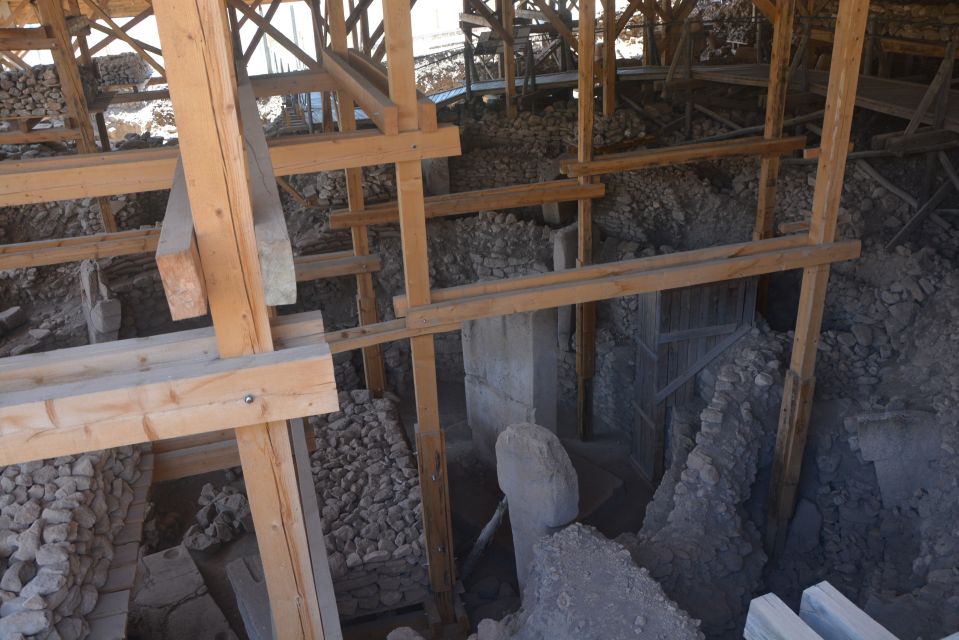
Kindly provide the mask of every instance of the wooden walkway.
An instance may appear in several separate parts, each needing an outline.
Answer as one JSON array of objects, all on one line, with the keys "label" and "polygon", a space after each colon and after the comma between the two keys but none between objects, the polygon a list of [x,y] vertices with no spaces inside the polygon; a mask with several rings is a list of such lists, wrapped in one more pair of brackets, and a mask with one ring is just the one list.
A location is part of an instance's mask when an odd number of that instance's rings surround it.
[{"label": "wooden walkway", "polygon": [[[927,89],[926,85],[870,76],[860,77],[856,103],[858,107],[909,120],[913,114]],[[717,65],[693,67],[693,79],[726,84],[764,88],[768,85],[769,66],[765,64],[746,64],[742,65]],[[668,68],[659,66],[629,67],[617,69],[617,75],[620,82],[641,81],[663,81],[666,77]],[[536,89],[547,89],[577,86],[577,76],[575,71],[540,74],[536,80]],[[959,132],[959,91],[950,91],[945,129]],[[505,82],[501,79],[473,82],[472,90],[477,95],[499,94],[504,92]],[[809,71],[809,91],[825,97],[828,87],[828,71]],[[434,94],[429,97],[438,105],[446,105],[461,99],[466,93],[465,87],[461,86]],[[934,117],[933,110],[929,110],[922,123],[931,125]],[[516,88],[522,89],[523,79],[517,77]],[[799,91],[798,82],[794,82],[792,90]]]},{"label": "wooden walkway", "polygon": [[[859,107],[908,120],[914,113],[927,89],[927,85],[871,76],[861,76],[859,82],[856,104]],[[768,82],[768,65],[751,64],[722,66],[694,67],[693,77],[697,79],[722,83],[758,87],[766,87]],[[947,111],[945,128],[959,133],[959,91],[951,91]],[[828,87],[828,73],[824,71],[809,71],[809,91],[825,97]],[[930,109],[923,120],[923,124],[933,124],[934,110]],[[798,90],[798,84],[794,83],[793,90]]]}]

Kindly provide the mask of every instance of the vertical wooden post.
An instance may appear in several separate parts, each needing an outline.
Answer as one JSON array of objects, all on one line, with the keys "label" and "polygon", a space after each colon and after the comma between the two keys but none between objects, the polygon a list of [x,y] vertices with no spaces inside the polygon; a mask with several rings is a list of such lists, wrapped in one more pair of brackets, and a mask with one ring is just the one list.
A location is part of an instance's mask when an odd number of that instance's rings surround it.
[{"label": "vertical wooden post", "polygon": [[[776,4],[776,13],[772,46],[766,108],[764,137],[768,140],[782,138],[786,99],[789,87],[789,69],[796,0],[778,0]],[[780,155],[766,156],[761,160],[757,214],[753,235],[754,240],[772,237],[774,229],[775,207],[778,179],[780,168]]]},{"label": "vertical wooden post", "polygon": [[[578,111],[577,156],[579,162],[587,162],[593,159],[594,100],[595,16],[595,0],[580,0],[579,12],[578,57]],[[591,431],[590,418],[592,383],[595,367],[595,342],[596,304],[592,302],[576,305],[576,364],[578,384],[577,389],[577,418],[578,432],[581,439],[588,439]],[[578,251],[577,268],[592,263],[593,234],[592,211],[592,199],[583,199],[578,201]],[[582,177],[578,180],[584,185],[594,178]]]},{"label": "vertical wooden post", "polygon": [[617,38],[615,4],[615,0],[603,0],[604,18],[604,50],[602,71],[603,81],[603,113],[604,117],[610,117],[614,114],[616,102],[616,56],[615,43]]},{"label": "vertical wooden post", "polygon": [[[381,397],[385,389],[385,368],[380,344],[362,349],[366,386],[375,396]],[[378,320],[375,292],[371,273],[356,274],[359,325],[375,324]],[[327,0],[327,21],[329,26],[332,50],[347,59],[347,38],[342,0]],[[346,168],[346,183],[349,206],[352,211],[359,211],[365,208],[362,182],[363,178],[362,168]],[[341,131],[352,131],[356,129],[353,97],[342,90],[337,90],[339,126]],[[355,226],[351,228],[354,255],[361,256],[369,255],[369,242],[367,226]]]},{"label": "vertical wooden post", "polygon": [[[504,96],[507,117],[511,119],[516,117],[516,94],[515,83],[516,67],[514,43],[503,40],[502,68],[505,90]],[[514,34],[514,9],[513,0],[497,0],[497,8],[503,28],[507,33]]]},{"label": "vertical wooden post", "polygon": [[[456,581],[451,528],[445,442],[439,420],[434,338],[431,334],[410,338],[418,423],[416,442],[425,534],[431,587],[442,622],[448,624],[455,622],[454,587]],[[420,161],[396,162],[397,190],[406,292],[410,308],[431,303],[422,171]],[[383,8],[389,78],[390,97],[398,106],[400,131],[418,129],[417,96],[413,69],[412,38],[408,0],[384,0]]]},{"label": "vertical wooden post", "polygon": [[[237,85],[224,5],[218,0],[165,0],[155,6],[156,21],[165,54],[167,77],[180,131],[180,154],[187,179],[189,197],[220,357],[225,358],[272,350],[273,345],[254,235],[251,193],[244,141],[238,116]],[[239,428],[235,431],[268,590],[276,638],[311,639],[324,637],[288,428],[284,421]]]},{"label": "vertical wooden post", "polygon": [[[35,6],[40,22],[47,30],[50,37],[55,41],[56,45],[51,51],[60,81],[61,91],[64,97],[69,125],[77,129],[79,136],[75,142],[80,153],[96,153],[97,149],[85,95],[76,60],[73,55],[74,50],[62,3],[55,0],[37,0]],[[102,222],[106,232],[115,232],[117,228],[109,198],[97,198]]]},{"label": "vertical wooden post", "polygon": [[[785,381],[771,482],[769,518],[767,533],[767,548],[774,549],[784,543],[788,522],[793,512],[807,434],[815,383],[815,361],[820,335],[829,270],[829,265],[804,268],[790,369]],[[829,243],[835,239],[839,206],[846,166],[865,30],[871,0],[841,0],[838,12],[822,134],[822,142],[813,201],[809,238],[812,243]]]}]

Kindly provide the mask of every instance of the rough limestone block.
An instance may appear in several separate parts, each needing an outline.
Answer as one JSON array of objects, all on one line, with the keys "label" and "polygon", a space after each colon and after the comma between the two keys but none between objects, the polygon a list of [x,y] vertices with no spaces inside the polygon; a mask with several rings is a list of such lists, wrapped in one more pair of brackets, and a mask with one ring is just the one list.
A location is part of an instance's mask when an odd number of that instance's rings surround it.
[{"label": "rough limestone block", "polygon": [[557,426],[557,374],[556,309],[549,310],[480,319],[464,323],[462,337],[468,421],[473,432],[473,439],[481,455],[492,462],[496,439],[508,424],[534,422],[554,432]]},{"label": "rough limestone block", "polygon": [[444,157],[432,158],[422,160],[422,165],[423,179],[426,195],[444,195],[450,193],[450,174],[448,158]]},{"label": "rough limestone block", "polygon": [[20,306],[13,306],[0,313],[0,335],[11,331],[17,328],[26,322],[26,314]]},{"label": "rough limestone block", "polygon": [[273,638],[271,613],[261,560],[258,555],[250,555],[230,562],[226,567],[227,575],[234,592],[247,635],[252,640],[269,640]]},{"label": "rough limestone block", "polygon": [[578,511],[579,497],[577,476],[569,457],[556,435],[539,425],[526,423],[510,425],[496,440],[496,459],[499,487],[507,495],[519,586],[524,589],[532,560],[534,544],[542,537],[557,531],[574,520]]}]

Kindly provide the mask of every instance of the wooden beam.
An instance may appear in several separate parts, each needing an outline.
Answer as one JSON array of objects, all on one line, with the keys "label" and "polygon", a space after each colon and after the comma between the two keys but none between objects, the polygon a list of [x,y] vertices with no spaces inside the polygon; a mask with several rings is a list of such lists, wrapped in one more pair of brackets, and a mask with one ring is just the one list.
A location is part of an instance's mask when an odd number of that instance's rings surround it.
[{"label": "wooden beam", "polygon": [[[263,37],[266,33],[262,27],[257,26],[256,30],[247,47],[242,56],[242,60],[244,64],[248,64]],[[270,22],[281,4],[281,0],[272,0],[263,18],[266,23]],[[251,7],[251,14],[244,14],[240,19],[245,22],[249,19],[249,15],[259,15],[255,7]],[[239,26],[237,26],[235,32],[239,32]]]},{"label": "wooden beam", "polygon": [[[774,30],[769,73],[769,83],[766,104],[764,138],[768,140],[777,140],[782,137],[784,116],[789,85],[789,71],[796,0],[777,0],[773,20]],[[756,220],[753,235],[755,240],[771,237],[774,233],[776,196],[781,159],[779,155],[767,155],[762,157],[760,166],[759,195]]]},{"label": "wooden beam", "polygon": [[[379,317],[373,280],[369,273],[356,273],[357,296],[356,300],[358,320],[361,326],[377,324]],[[373,345],[364,349],[362,354],[365,381],[368,389],[378,398],[386,389],[385,365],[380,345]],[[344,18],[342,1],[338,0],[328,0],[327,8],[330,30],[330,47],[341,55],[349,55],[346,22]],[[361,168],[350,168],[345,171],[348,203],[352,209],[361,210],[366,206],[362,183],[363,177]],[[368,82],[372,83],[382,95],[388,96],[390,89],[388,75],[378,73],[379,65],[362,56],[358,56],[359,76],[365,76]],[[339,126],[341,131],[351,131],[355,129],[354,98],[348,87],[344,86],[337,91],[340,117]],[[369,240],[366,228],[350,229],[354,256],[362,259],[369,255]],[[399,126],[399,108],[390,101],[395,109],[395,125]],[[434,108],[432,120],[435,129],[436,116]],[[347,57],[352,68],[353,59]]]},{"label": "wooden beam", "polygon": [[[552,287],[563,284],[569,284],[644,271],[662,270],[720,260],[780,252],[809,246],[808,238],[802,234],[759,241],[753,241],[690,251],[667,254],[632,260],[593,265],[532,276],[476,283],[431,291],[431,297],[434,302],[450,302],[472,297],[515,292],[533,286]],[[408,316],[409,308],[407,297],[399,294],[393,298],[395,316],[402,318]]]},{"label": "wooden beam", "polygon": [[372,0],[359,0],[355,7],[351,12],[349,16],[345,21],[345,32],[351,32],[366,12],[372,3]]},{"label": "wooden beam", "polygon": [[155,452],[153,482],[164,482],[193,476],[217,470],[228,469],[240,466],[241,462],[238,449],[233,438],[229,440],[165,452]]},{"label": "wooden beam", "polygon": [[162,76],[166,76],[164,68],[145,51],[139,42],[130,37],[124,29],[117,25],[107,13],[93,0],[84,0],[85,3],[98,18],[108,25],[110,29],[116,37],[122,40],[128,45],[144,60],[155,70]]},{"label": "wooden beam", "polygon": [[592,161],[563,161],[560,166],[561,170],[570,177],[577,177],[597,175],[710,160],[735,156],[768,155],[781,155],[802,149],[807,144],[804,135],[779,139],[767,140],[762,137],[752,137],[726,141],[688,144],[674,147],[651,149],[602,156]]},{"label": "wooden beam", "polygon": [[[72,38],[65,17],[63,4],[58,0],[37,0],[35,6],[40,21],[57,44],[51,53],[60,81],[61,92],[64,98],[67,114],[65,125],[78,130],[79,135],[76,141],[77,150],[82,154],[92,154],[98,151],[76,59],[73,57]],[[101,221],[106,232],[116,231],[117,227],[110,203],[104,198],[99,198],[98,203]],[[6,192],[0,187],[0,193]]]},{"label": "wooden beam", "polygon": [[626,27],[632,17],[640,7],[644,4],[644,0],[629,0],[629,4],[616,21],[615,26],[615,32],[617,38]]},{"label": "wooden beam", "polygon": [[276,174],[271,164],[269,149],[250,81],[242,69],[238,73],[239,82],[237,96],[250,176],[255,237],[264,292],[265,303],[269,306],[278,306],[295,303],[297,299],[296,279],[291,242],[281,200],[275,178]]},{"label": "wooden beam", "polygon": [[[948,92],[951,85],[953,69],[959,43],[959,37],[954,36],[947,47],[944,58],[935,76],[929,85],[905,130],[905,136],[914,135],[924,120],[929,109],[944,90]],[[935,126],[942,126],[939,122]]]},{"label": "wooden beam", "polygon": [[[774,549],[784,544],[787,525],[793,512],[812,403],[816,353],[819,342],[829,271],[829,265],[815,265],[804,269],[789,373],[786,377],[771,478],[769,517],[767,525],[767,548]],[[835,239],[839,205],[845,173],[864,40],[870,0],[846,0],[839,5],[836,27],[836,37],[830,70],[820,156],[818,165],[809,235],[810,242],[830,243]]]},{"label": "wooden beam", "polygon": [[782,1],[778,0],[775,5],[772,0],[753,0],[753,3],[766,19],[775,24],[776,20],[778,19],[777,8],[776,4]]},{"label": "wooden beam", "polygon": [[469,0],[470,6],[482,17],[486,20],[492,30],[506,43],[513,44],[512,28],[507,31],[495,13],[489,9],[483,0]]},{"label": "wooden beam", "polygon": [[249,356],[220,359],[200,365],[193,361],[184,365],[172,364],[122,375],[86,376],[74,381],[39,385],[27,390],[5,393],[0,400],[0,465],[152,441],[262,422],[332,412],[338,408],[329,349],[324,343]]},{"label": "wooden beam", "polygon": [[[121,26],[120,29],[126,32],[153,14],[153,6],[149,6]],[[91,56],[105,48],[117,38],[116,34],[112,33],[109,36],[101,40],[94,45],[90,47],[89,52]]]},{"label": "wooden beam", "polygon": [[[644,259],[634,260],[631,271],[605,276],[583,278],[602,271],[603,264],[556,273],[578,272],[576,280],[550,284],[552,274],[536,275],[510,279],[511,290],[468,295],[474,285],[454,288],[455,299],[409,308],[407,314],[407,326],[442,325],[479,318],[490,317],[584,303],[669,289],[673,289],[849,260],[859,257],[861,249],[859,241],[847,241],[820,245],[808,245],[772,252],[702,261],[696,260],[696,251],[684,252],[689,262],[671,267],[647,269],[642,268]],[[441,297],[435,290],[432,297],[437,300]]]},{"label": "wooden beam", "polygon": [[[382,92],[388,95],[389,89],[387,69],[379,63],[351,48],[348,52],[350,67],[362,74]],[[425,94],[417,89],[417,101],[420,130],[426,132],[431,132],[437,130],[437,105]]]},{"label": "wooden beam", "polygon": [[[378,256],[372,255],[360,255],[356,256],[349,251],[335,254],[321,254],[296,258],[296,278],[297,282],[311,281],[351,275],[368,274],[380,270],[381,262]],[[343,253],[348,254],[338,257],[333,257]]]},{"label": "wooden beam", "polygon": [[331,49],[323,53],[323,66],[343,90],[349,94],[360,106],[366,114],[385,135],[395,135],[399,132],[398,123],[398,109],[388,96],[370,82],[366,77],[352,69],[347,60]]},{"label": "wooden beam", "polygon": [[501,61],[504,84],[504,97],[506,108],[506,117],[511,119],[516,117],[517,112],[515,79],[516,73],[516,65],[515,52],[513,44],[514,4],[514,0],[496,0],[503,30],[510,34],[510,39],[504,39]]},{"label": "wooden beam", "polygon": [[186,181],[182,163],[178,162],[173,186],[170,192],[156,253],[156,262],[172,320],[176,321],[205,315],[208,311],[205,281],[196,240]]},{"label": "wooden beam", "polygon": [[[167,189],[171,188],[178,150],[172,147],[125,151],[83,156],[59,156],[0,162],[0,206],[6,206]],[[376,131],[359,131],[343,133],[307,135],[270,140],[270,155],[275,174],[285,176],[365,166],[373,157],[378,162],[393,162],[460,155],[459,130],[455,125],[443,125],[434,133],[418,131],[402,132],[396,136],[386,136]]]},{"label": "wooden beam", "polygon": [[268,19],[260,15],[242,0],[227,0],[228,6],[235,9],[256,25],[265,33],[271,36],[276,42],[304,64],[309,69],[320,69],[320,64],[306,53],[292,41],[270,23]]},{"label": "wooden beam", "polygon": [[35,27],[31,28],[0,28],[0,51],[18,51],[25,50],[29,51],[54,49],[57,45],[57,41],[47,35],[46,29],[42,27]]},{"label": "wooden beam", "polygon": [[[595,0],[580,0],[579,12],[578,50],[579,54],[577,80],[578,93],[577,110],[577,163],[588,163],[594,160],[593,145],[595,106],[594,94],[595,32]],[[576,306],[576,323],[575,336],[577,383],[577,428],[580,439],[585,440],[591,436],[591,412],[592,380],[595,370],[596,305],[590,301],[583,301]],[[593,238],[592,199],[578,199],[577,250],[577,267],[583,267],[593,262]],[[585,175],[577,176],[582,187],[588,185],[593,179]]]},{"label": "wooden beam", "polygon": [[[425,217],[429,219],[482,211],[537,206],[548,203],[570,201],[587,198],[602,198],[605,194],[605,186],[600,183],[581,185],[577,180],[558,180],[541,183],[537,183],[425,197]],[[388,224],[399,222],[399,210],[396,203],[385,203],[371,206],[359,211],[341,210],[333,211],[330,216],[330,229],[340,229],[377,224]]]},{"label": "wooden beam", "polygon": [[616,54],[615,45],[619,32],[617,30],[615,10],[616,0],[602,0],[604,12],[604,32],[602,78],[603,98],[603,115],[608,118],[613,116],[616,104]]},{"label": "wooden beam", "polygon": [[[208,290],[211,313],[221,357],[248,357],[252,354],[270,355],[273,343],[257,255],[252,203],[243,137],[239,123],[231,39],[223,4],[218,0],[166,0],[155,4],[157,25],[165,56],[166,70],[180,134],[179,149],[185,170],[196,234]],[[324,637],[287,424],[271,415],[261,415],[259,423],[235,430],[267,587],[276,637],[297,640],[320,639]],[[314,370],[302,375],[319,379],[332,374],[330,361],[328,372]],[[292,378],[283,378],[279,388],[290,389]],[[231,393],[237,395],[237,384],[230,384]],[[317,411],[300,412],[294,415],[309,415]],[[273,156],[274,170],[280,165]]]},{"label": "wooden beam", "polygon": [[801,600],[799,617],[816,633],[825,640],[897,640],[896,637],[833,587],[829,582],[824,581],[804,590]]},{"label": "wooden beam", "polygon": [[[453,624],[456,619],[454,596],[456,577],[445,447],[439,416],[434,340],[430,334],[410,338],[410,345],[418,426],[416,437],[418,470],[421,490],[425,543],[431,587],[441,624]],[[430,300],[428,255],[421,162],[396,162],[397,197],[399,209],[405,288],[413,305],[428,304]],[[400,129],[406,131],[419,127],[413,56],[411,18],[406,0],[384,0],[383,9],[388,56],[390,96],[400,109]]]},{"label": "wooden beam", "polygon": [[578,52],[578,41],[572,29],[552,7],[548,0],[533,0],[534,4],[540,9],[548,21],[557,31],[560,36],[574,52]]},{"label": "wooden beam", "polygon": [[160,237],[160,229],[150,229],[118,232],[62,239],[38,241],[5,245],[0,245],[0,270],[36,267],[90,259],[99,259],[155,251]]},{"label": "wooden beam", "polygon": [[795,613],[780,599],[775,594],[772,593],[753,599],[750,604],[745,625],[744,634],[745,640],[823,640],[821,636],[816,633]]}]

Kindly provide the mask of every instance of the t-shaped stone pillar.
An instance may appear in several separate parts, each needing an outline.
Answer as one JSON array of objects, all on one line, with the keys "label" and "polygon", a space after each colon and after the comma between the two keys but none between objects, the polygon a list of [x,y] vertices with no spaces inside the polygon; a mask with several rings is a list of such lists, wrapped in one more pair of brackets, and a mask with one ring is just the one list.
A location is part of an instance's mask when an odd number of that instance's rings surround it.
[{"label": "t-shaped stone pillar", "polygon": [[567,454],[556,435],[540,425],[524,423],[511,425],[499,435],[495,447],[499,486],[507,497],[515,553],[517,576],[521,590],[524,589],[532,559],[533,545],[537,540],[566,526],[577,517],[579,500],[577,475]]}]

